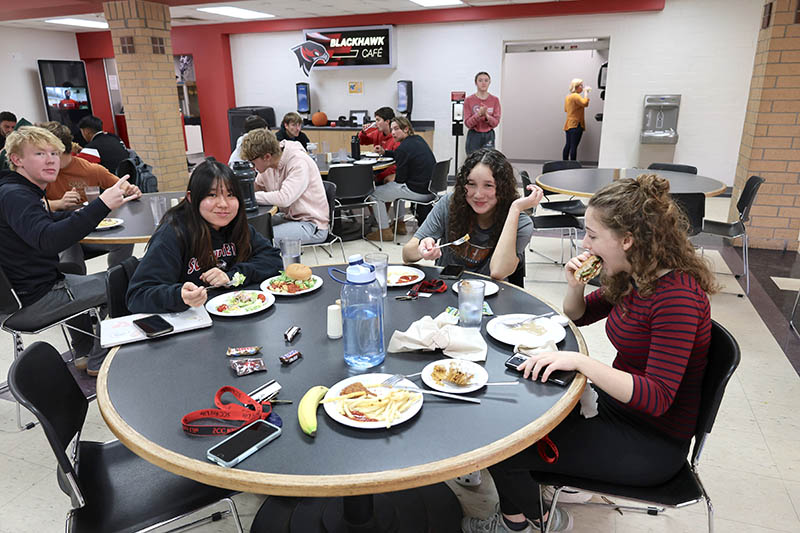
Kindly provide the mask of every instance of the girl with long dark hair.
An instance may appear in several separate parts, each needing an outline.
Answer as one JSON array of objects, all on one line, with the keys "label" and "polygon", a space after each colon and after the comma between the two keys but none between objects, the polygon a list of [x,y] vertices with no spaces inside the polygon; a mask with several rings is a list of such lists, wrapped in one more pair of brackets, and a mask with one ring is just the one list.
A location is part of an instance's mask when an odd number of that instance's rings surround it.
[{"label": "girl with long dark hair", "polygon": [[156,313],[181,311],[204,304],[208,298],[207,287],[220,288],[228,284],[236,273],[244,275],[247,283],[256,283],[276,274],[282,265],[279,251],[247,222],[241,189],[230,168],[216,161],[205,161],[196,167],[190,178],[185,198],[165,214],[157,230],[149,241],[146,253],[134,274],[127,293],[127,304],[130,311]]},{"label": "girl with long dark hair", "polygon": [[[471,271],[490,275],[496,279],[504,279],[513,273],[524,258],[524,252],[532,234],[533,226],[529,216],[524,211],[536,206],[542,197],[542,190],[535,186],[530,186],[532,193],[526,197],[519,197],[512,166],[501,152],[490,148],[482,148],[470,154],[458,174],[454,191],[438,201],[422,225],[403,249],[404,262],[415,262],[421,259],[435,260],[437,265],[461,264]],[[439,248],[438,241],[453,241],[466,234],[470,235],[470,240],[458,246]]]}]

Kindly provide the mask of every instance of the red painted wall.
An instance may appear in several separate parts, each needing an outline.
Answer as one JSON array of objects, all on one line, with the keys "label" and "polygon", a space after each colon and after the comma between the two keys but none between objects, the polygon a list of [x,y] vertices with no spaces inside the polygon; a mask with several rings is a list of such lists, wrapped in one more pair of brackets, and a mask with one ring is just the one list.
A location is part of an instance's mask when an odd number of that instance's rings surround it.
[{"label": "red painted wall", "polygon": [[93,114],[98,117],[103,121],[104,130],[115,134],[115,125],[109,95],[107,88],[106,77],[103,59],[84,59],[86,69]]},{"label": "red painted wall", "polygon": [[[223,161],[228,159],[230,153],[227,109],[235,106],[235,98],[229,40],[229,34],[285,31],[327,27],[390,24],[394,25],[478,21],[483,20],[630,12],[656,11],[663,10],[666,0],[576,0],[568,2],[555,2],[460,8],[381,13],[364,15],[274,20],[206,25],[172,27],[173,54],[191,54],[194,60],[205,153]],[[114,57],[110,32],[77,33],[79,53],[82,59]],[[90,78],[90,90],[95,91]]]}]

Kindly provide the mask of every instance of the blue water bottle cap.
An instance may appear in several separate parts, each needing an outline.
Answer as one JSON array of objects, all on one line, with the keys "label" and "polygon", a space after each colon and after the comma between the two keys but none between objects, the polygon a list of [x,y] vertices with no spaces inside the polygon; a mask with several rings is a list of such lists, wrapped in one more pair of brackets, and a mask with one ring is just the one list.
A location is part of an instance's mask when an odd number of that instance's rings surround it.
[{"label": "blue water bottle cap", "polygon": [[351,264],[347,269],[346,274],[348,283],[359,284],[366,284],[376,280],[376,275],[374,269],[369,268],[367,265]]}]

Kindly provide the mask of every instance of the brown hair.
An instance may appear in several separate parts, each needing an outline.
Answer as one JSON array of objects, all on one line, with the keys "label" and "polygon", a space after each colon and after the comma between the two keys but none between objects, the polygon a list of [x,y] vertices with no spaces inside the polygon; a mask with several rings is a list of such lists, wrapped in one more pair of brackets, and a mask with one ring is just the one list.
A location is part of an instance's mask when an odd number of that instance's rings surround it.
[{"label": "brown hair", "polygon": [[71,153],[71,151],[73,140],[73,135],[68,127],[56,121],[49,121],[47,122],[34,124],[37,127],[42,128],[47,130],[54,135],[61,141],[65,148],[63,153]]},{"label": "brown hair", "polygon": [[294,112],[289,112],[284,115],[282,121],[282,125],[291,124],[302,124],[302,117],[298,113]]},{"label": "brown hair", "polygon": [[405,117],[400,116],[396,116],[390,121],[396,123],[398,127],[402,130],[407,130],[408,136],[415,135],[414,129],[409,119]]},{"label": "brown hair", "polygon": [[630,233],[634,241],[625,254],[633,269],[630,273],[622,272],[610,277],[603,276],[604,298],[612,304],[617,304],[632,290],[634,282],[640,295],[646,299],[655,291],[659,277],[658,272],[664,269],[677,270],[685,273],[694,278],[707,294],[718,292],[719,288],[708,260],[701,258],[688,238],[689,223],[685,214],[672,199],[669,192],[669,181],[654,174],[643,174],[634,179],[621,179],[604,187],[589,200],[588,206],[595,210],[601,223],[620,237]]},{"label": "brown hair", "polygon": [[22,156],[25,145],[29,144],[40,148],[44,148],[50,146],[60,151],[64,151],[64,145],[59,138],[54,135],[49,131],[43,128],[31,126],[23,126],[14,131],[7,137],[5,147],[8,157],[8,162],[10,170],[16,170],[16,166],[10,156],[13,155]]},{"label": "brown hair", "polygon": [[265,129],[257,129],[247,133],[242,141],[241,154],[244,160],[251,161],[267,154],[276,155],[282,152],[279,142],[273,133]]}]

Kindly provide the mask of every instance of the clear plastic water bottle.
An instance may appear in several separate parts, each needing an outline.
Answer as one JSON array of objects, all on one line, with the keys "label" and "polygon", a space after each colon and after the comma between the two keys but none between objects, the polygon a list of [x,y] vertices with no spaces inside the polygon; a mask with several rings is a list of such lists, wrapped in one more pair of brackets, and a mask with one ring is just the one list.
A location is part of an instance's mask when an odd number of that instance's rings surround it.
[{"label": "clear plastic water bottle", "polygon": [[[373,265],[364,264],[361,255],[357,254],[349,257],[349,265],[346,271],[346,281],[342,281],[332,275],[336,280],[343,284],[341,293],[343,325],[344,359],[349,366],[358,369],[367,369],[381,364],[385,358],[385,347],[383,327],[384,303],[381,287],[377,281]],[[338,268],[329,270],[341,272]]]}]

